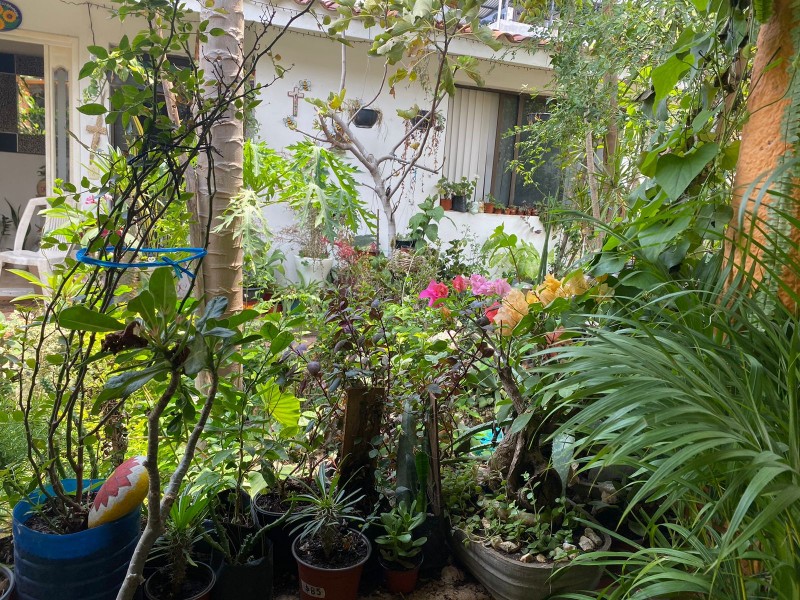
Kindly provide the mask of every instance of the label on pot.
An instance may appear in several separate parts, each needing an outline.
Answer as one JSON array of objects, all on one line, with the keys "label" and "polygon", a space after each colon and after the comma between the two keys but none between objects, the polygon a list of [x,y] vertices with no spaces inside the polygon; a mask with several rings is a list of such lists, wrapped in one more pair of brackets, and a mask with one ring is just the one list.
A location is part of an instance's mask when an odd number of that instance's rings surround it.
[{"label": "label on pot", "polygon": [[300,582],[302,591],[306,594],[313,597],[318,598],[325,598],[325,589],[320,587],[310,585],[306,582],[301,580]]}]

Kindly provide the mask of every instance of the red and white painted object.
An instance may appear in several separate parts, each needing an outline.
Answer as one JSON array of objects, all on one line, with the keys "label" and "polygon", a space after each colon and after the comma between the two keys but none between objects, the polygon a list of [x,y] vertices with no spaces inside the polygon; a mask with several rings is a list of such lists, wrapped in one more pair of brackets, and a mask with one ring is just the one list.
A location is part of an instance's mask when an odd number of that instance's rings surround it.
[{"label": "red and white painted object", "polygon": [[144,456],[136,456],[125,461],[115,469],[98,491],[88,516],[88,527],[92,528],[118,519],[126,515],[136,508],[146,497],[148,489],[149,478],[144,464],[146,460]]}]

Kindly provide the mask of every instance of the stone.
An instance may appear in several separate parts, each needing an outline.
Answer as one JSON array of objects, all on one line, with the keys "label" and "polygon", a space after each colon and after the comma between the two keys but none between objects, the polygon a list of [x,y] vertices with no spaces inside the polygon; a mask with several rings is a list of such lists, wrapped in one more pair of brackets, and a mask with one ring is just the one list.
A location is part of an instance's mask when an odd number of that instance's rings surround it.
[{"label": "stone", "polygon": [[491,522],[485,517],[484,516],[481,520],[482,527],[483,527],[485,531],[490,531],[492,527]]},{"label": "stone", "polygon": [[535,558],[537,562],[541,563],[545,563],[549,561],[548,560],[547,557],[542,554],[537,554]]},{"label": "stone", "polygon": [[591,528],[586,527],[584,531],[584,535],[591,540],[595,544],[595,548],[599,548],[603,546],[603,538],[599,535]]},{"label": "stone", "polygon": [[464,579],[464,574],[457,567],[450,565],[443,567],[440,575],[440,579],[442,583],[447,585],[451,585],[462,582]]},{"label": "stone", "polygon": [[574,552],[578,549],[577,548],[576,546],[567,542],[564,542],[562,546],[563,550],[567,552],[567,553]]},{"label": "stone", "polygon": [[127,460],[118,466],[98,490],[88,514],[88,527],[93,528],[120,519],[132,511],[144,501],[148,491],[149,477],[144,464],[147,457],[137,456]]},{"label": "stone", "polygon": [[617,504],[620,501],[617,497],[617,491],[614,486],[611,482],[600,482],[598,485],[601,495],[601,500],[605,503],[611,505]]},{"label": "stone", "polygon": [[578,544],[581,549],[585,552],[590,552],[595,549],[595,545],[592,540],[585,536],[581,536]]},{"label": "stone", "polygon": [[520,550],[520,544],[510,541],[504,541],[500,543],[498,548],[499,550],[509,554],[514,554]]},{"label": "stone", "polygon": [[531,553],[526,553],[520,558],[520,562],[525,563],[531,563],[535,561],[536,560],[533,554]]}]

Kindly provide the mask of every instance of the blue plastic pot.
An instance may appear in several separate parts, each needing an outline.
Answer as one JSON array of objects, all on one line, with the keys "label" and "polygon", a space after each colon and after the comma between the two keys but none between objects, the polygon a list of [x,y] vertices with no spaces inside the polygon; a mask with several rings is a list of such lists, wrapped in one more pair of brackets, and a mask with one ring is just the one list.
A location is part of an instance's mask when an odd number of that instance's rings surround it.
[{"label": "blue plastic pot", "polygon": [[[44,495],[37,492],[17,504],[13,511],[13,527],[16,588],[18,600],[113,600],[122,584],[131,558],[140,536],[140,507],[119,520],[73,534],[59,535],[42,533],[28,528],[25,524],[32,515],[32,507],[44,500]],[[65,491],[75,491],[76,480],[63,480]],[[84,489],[103,480],[83,480]]]}]

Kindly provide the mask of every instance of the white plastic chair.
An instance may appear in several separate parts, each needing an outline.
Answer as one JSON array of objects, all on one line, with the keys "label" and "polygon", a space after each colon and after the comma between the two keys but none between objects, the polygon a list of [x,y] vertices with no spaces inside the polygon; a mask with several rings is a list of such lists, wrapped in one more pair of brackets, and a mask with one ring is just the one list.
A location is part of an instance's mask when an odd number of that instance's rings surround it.
[{"label": "white plastic chair", "polygon": [[[37,197],[29,200],[20,218],[12,250],[0,252],[0,274],[5,265],[9,264],[19,267],[36,267],[39,279],[45,282],[52,271],[53,266],[64,261],[68,254],[68,250],[61,250],[57,247],[35,250],[24,250],[23,247],[28,229],[35,214],[49,206],[46,197]],[[45,216],[44,225],[42,229],[42,236],[56,229],[63,227],[67,223],[67,219]]]}]

